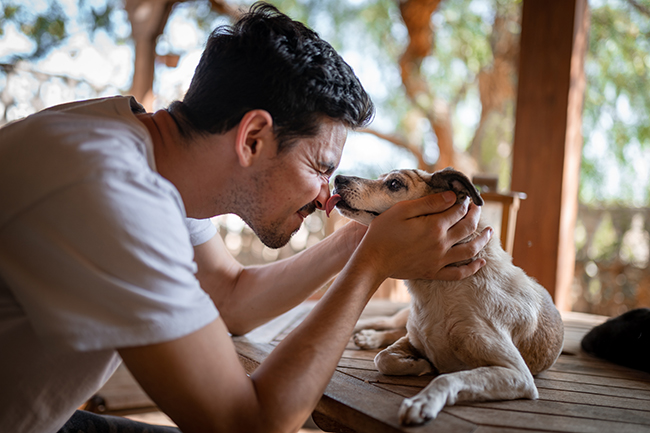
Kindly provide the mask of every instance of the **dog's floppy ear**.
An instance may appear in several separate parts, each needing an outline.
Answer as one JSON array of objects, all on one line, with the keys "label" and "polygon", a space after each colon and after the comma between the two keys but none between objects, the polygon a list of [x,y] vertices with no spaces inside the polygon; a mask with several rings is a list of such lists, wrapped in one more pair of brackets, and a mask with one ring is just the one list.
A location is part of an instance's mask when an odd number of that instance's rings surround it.
[{"label": "dog's floppy ear", "polygon": [[455,192],[460,200],[464,199],[464,197],[469,196],[476,205],[481,206],[485,203],[484,202],[478,191],[469,178],[462,173],[450,167],[444,169],[433,174],[431,179],[437,178],[438,181],[442,180],[448,184],[449,188]]}]

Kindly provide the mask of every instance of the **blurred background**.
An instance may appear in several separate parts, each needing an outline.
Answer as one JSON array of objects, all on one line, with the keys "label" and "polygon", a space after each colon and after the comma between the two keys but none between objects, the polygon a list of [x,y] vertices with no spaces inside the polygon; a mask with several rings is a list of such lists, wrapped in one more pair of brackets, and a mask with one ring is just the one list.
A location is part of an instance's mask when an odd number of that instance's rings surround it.
[{"label": "blurred background", "polygon": [[[350,134],[338,173],[374,177],[395,168],[419,167],[430,171],[453,166],[471,176],[478,175],[496,178],[498,192],[509,192],[518,67],[521,0],[438,0],[397,2],[393,0],[280,0],[271,2],[288,15],[303,22],[329,41],[353,68],[378,107],[375,119],[368,129]],[[211,29],[231,22],[253,2],[238,0],[27,0],[1,0],[0,5],[0,125],[62,102],[119,94],[132,94],[150,110],[161,109],[183,96]],[[589,46],[585,67],[587,79],[582,126],[584,140],[580,178],[579,211],[575,232],[576,259],[571,298],[572,310],[615,316],[637,306],[650,306],[650,194],[650,0],[591,0]],[[231,252],[244,264],[263,263],[290,256],[319,241],[346,221],[337,216],[327,219],[319,212],[309,217],[287,247],[274,251],[263,246],[239,218],[228,214],[213,219]],[[377,295],[403,301],[406,294],[392,283]]]}]

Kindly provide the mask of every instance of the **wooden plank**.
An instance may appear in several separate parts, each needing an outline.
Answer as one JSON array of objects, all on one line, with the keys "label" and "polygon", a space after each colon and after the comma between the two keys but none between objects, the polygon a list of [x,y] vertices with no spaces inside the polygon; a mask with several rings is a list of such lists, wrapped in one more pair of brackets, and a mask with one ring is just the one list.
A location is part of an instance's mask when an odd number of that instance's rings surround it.
[{"label": "wooden plank", "polygon": [[423,388],[436,376],[430,374],[421,376],[394,376],[384,375],[375,370],[367,370],[348,368],[338,368],[337,371],[356,378],[366,383],[379,384],[392,384],[409,386]]},{"label": "wooden plank", "polygon": [[539,399],[537,400],[517,400],[493,402],[479,402],[466,405],[473,407],[478,407],[508,411],[571,417],[582,418],[615,422],[637,424],[645,425],[650,427],[650,411],[642,410],[634,410],[626,408],[616,408],[578,404]]},{"label": "wooden plank", "polygon": [[[525,428],[536,431],[584,431],[580,429],[567,428],[564,422],[550,424],[535,422],[529,424],[521,422],[522,418],[531,418],[529,415],[545,415],[547,419],[553,417],[557,417],[563,420],[568,417],[603,421],[607,423],[601,431],[614,431],[606,428],[614,423],[627,424],[636,424],[634,428],[650,426],[650,411],[647,402],[631,399],[618,399],[619,408],[593,405],[589,397],[579,393],[565,393],[581,399],[585,404],[574,404],[574,402],[559,402],[552,398],[557,397],[558,393],[540,391],[540,400],[520,400],[489,402],[481,402],[459,405],[455,407],[494,409],[490,414],[490,419],[485,418],[485,413],[481,414],[485,419],[480,420],[453,411],[450,406],[442,410],[458,416],[464,419],[484,425],[497,425],[501,428]],[[421,389],[416,387],[384,384],[375,384],[377,386],[406,398],[415,396]],[[516,421],[501,421],[499,419],[513,417]],[[636,409],[629,407],[634,405]],[[515,412],[523,412],[523,415]],[[531,417],[536,420],[536,416]]]},{"label": "wooden plank", "polygon": [[325,397],[319,403],[315,411],[337,419],[343,425],[355,431],[372,433],[393,432],[417,432],[421,433],[436,432],[471,432],[477,427],[473,424],[445,414],[440,416],[425,426],[409,428],[400,425],[398,419],[398,412],[403,398],[397,395],[343,373],[336,371],[326,390]]},{"label": "wooden plank", "polygon": [[546,288],[563,311],[568,309],[567,300],[573,273],[574,254],[573,233],[577,211],[578,178],[581,154],[582,139],[580,135],[582,102],[585,83],[583,66],[587,43],[587,0],[527,0],[523,2],[516,118],[514,137],[511,190],[525,192],[528,198],[519,210],[514,244],[513,261]]},{"label": "wooden plank", "polygon": [[590,393],[538,388],[540,400],[544,400],[570,403],[583,404],[597,406],[645,411],[650,411],[650,405],[647,400],[642,400],[634,398],[616,397],[618,396],[592,394]]},{"label": "wooden plank", "polygon": [[650,396],[650,383],[618,377],[608,377],[596,376],[585,374],[577,374],[561,371],[550,371],[546,371],[541,373],[535,377],[535,380],[540,379],[574,383],[600,385],[615,388],[633,389],[642,391]]},{"label": "wooden plank", "polygon": [[358,349],[351,349],[343,351],[342,357],[352,359],[366,360],[373,361],[375,357],[379,350],[362,350]]},{"label": "wooden plank", "polygon": [[[650,406],[646,400],[639,400],[635,398],[615,397],[607,395],[588,394],[588,393],[568,391],[559,391],[550,389],[538,388],[539,392],[539,401],[569,403],[575,404],[575,407],[592,406],[599,410],[602,408],[632,410],[637,414],[641,412],[643,417],[650,416]],[[376,383],[374,385],[391,392],[406,398],[412,397],[418,393],[422,388],[410,386]],[[519,410],[535,412],[531,407],[525,407],[519,409]],[[533,400],[517,400],[525,404]],[[500,404],[505,402],[498,402],[494,404]]]},{"label": "wooden plank", "polygon": [[370,360],[363,359],[347,358],[341,358],[338,364],[338,368],[351,368],[364,370],[377,371],[374,361]]},{"label": "wooden plank", "polygon": [[631,433],[648,432],[648,426],[646,425],[599,420],[582,417],[573,416],[546,415],[546,414],[509,411],[472,406],[452,406],[444,408],[444,412],[452,414],[466,421],[486,426],[527,429],[535,431],[549,431],[580,433],[600,433],[604,432]]},{"label": "wooden plank", "polygon": [[551,390],[562,391],[570,391],[617,397],[632,398],[645,401],[650,401],[650,392],[636,389],[623,388],[604,385],[595,385],[569,381],[549,380],[541,378],[535,378],[535,383],[540,393],[542,388]]},{"label": "wooden plank", "polygon": [[[650,406],[647,401],[634,398],[619,397],[607,395],[592,394],[584,392],[579,392],[541,388],[538,388],[540,396],[539,401],[572,403],[578,405],[582,405],[601,406],[607,408],[614,408],[634,410],[637,411],[650,412]],[[409,386],[399,384],[375,383],[369,382],[376,386],[399,395],[405,398],[414,397],[423,387]],[[519,400],[525,402],[530,400]]]},{"label": "wooden plank", "polygon": [[553,432],[553,430],[536,430],[513,428],[500,427],[484,426],[479,426],[474,433],[531,433],[532,431],[545,432]]},{"label": "wooden plank", "polygon": [[586,374],[594,376],[609,377],[614,377],[650,383],[650,373],[640,371],[617,365],[607,361],[596,358],[593,358],[561,356],[549,370],[552,371],[581,374]]},{"label": "wooden plank", "polygon": [[257,366],[262,363],[275,347],[271,344],[257,343],[252,343],[245,341],[235,341],[236,350],[239,356],[241,362],[248,374],[251,374]]}]

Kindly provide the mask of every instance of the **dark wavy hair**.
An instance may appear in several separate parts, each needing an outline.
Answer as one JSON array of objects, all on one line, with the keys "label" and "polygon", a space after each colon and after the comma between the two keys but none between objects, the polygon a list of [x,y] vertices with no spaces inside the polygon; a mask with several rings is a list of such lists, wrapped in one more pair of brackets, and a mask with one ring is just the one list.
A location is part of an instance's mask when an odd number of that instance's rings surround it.
[{"label": "dark wavy hair", "polygon": [[168,110],[184,135],[223,133],[236,126],[247,112],[254,109],[264,109],[270,113],[274,122],[274,132],[279,143],[278,152],[289,147],[296,138],[316,136],[323,116],[327,116],[353,129],[364,126],[370,122],[374,112],[374,106],[352,69],[329,44],[301,23],[291,19],[273,6],[263,2],[257,2],[234,25],[217,27],[210,36],[189,88],[183,100],[172,103]]}]

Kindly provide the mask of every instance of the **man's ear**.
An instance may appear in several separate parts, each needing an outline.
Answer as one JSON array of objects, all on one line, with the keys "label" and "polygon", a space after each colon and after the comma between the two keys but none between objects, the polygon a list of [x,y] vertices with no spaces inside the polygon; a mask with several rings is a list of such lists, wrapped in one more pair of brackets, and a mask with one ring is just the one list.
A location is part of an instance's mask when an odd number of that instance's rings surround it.
[{"label": "man's ear", "polygon": [[273,132],[273,120],[271,114],[265,110],[257,109],[248,112],[244,115],[237,128],[235,148],[240,164],[244,167],[249,167],[261,153],[262,149],[272,150],[276,144],[275,141],[275,135]]}]

